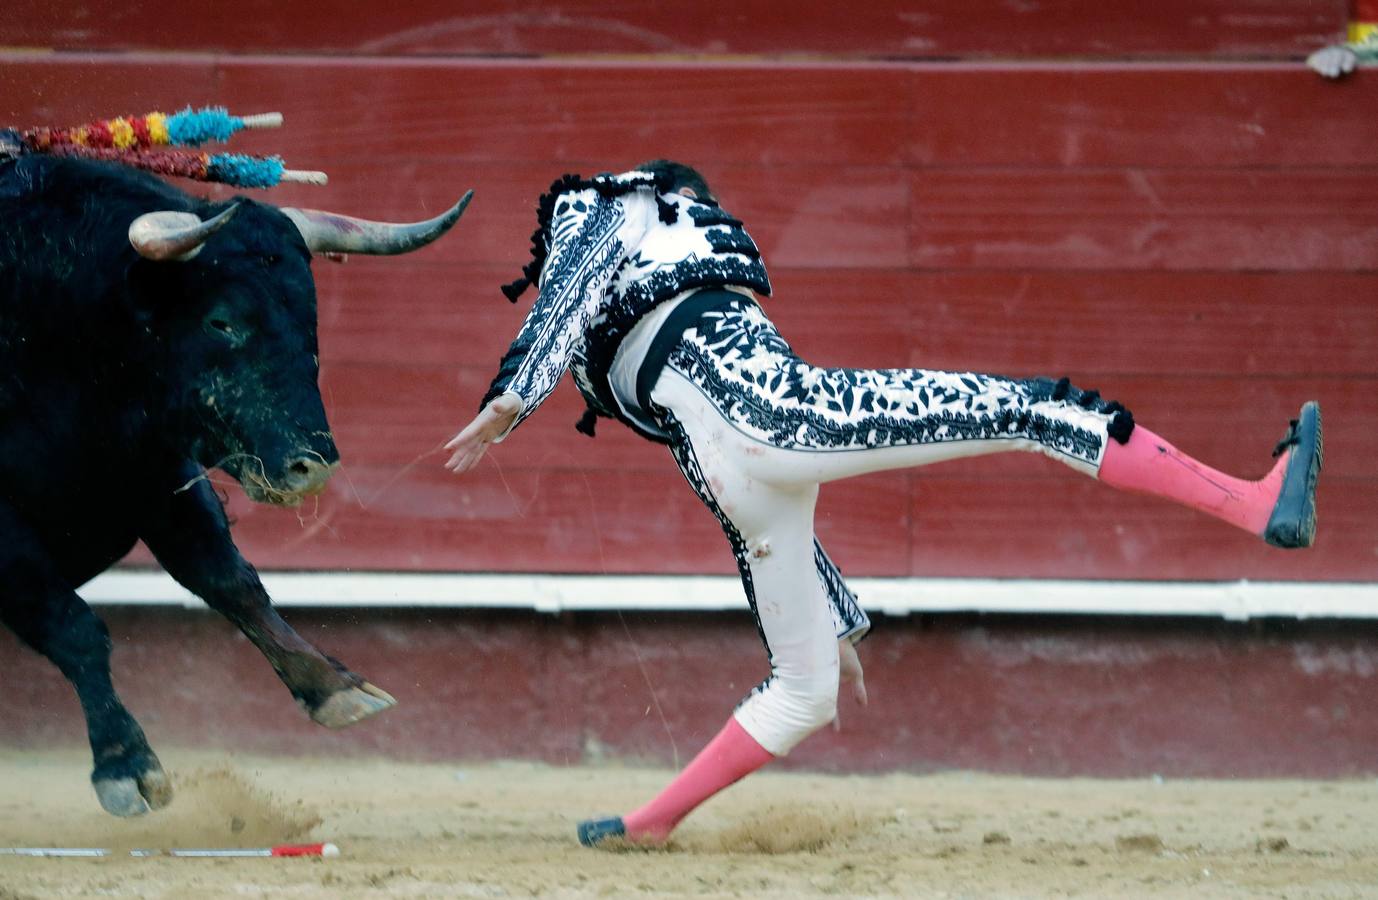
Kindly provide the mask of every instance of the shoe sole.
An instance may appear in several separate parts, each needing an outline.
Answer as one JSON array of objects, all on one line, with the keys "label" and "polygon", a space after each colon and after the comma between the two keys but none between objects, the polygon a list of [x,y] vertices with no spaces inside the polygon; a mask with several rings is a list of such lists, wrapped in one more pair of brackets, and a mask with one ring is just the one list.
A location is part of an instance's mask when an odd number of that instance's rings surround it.
[{"label": "shoe sole", "polygon": [[1323,443],[1320,408],[1316,402],[1310,401],[1303,405],[1298,421],[1298,443],[1292,448],[1279,496],[1263,536],[1267,544],[1286,549],[1298,549],[1313,546],[1316,529],[1315,487],[1323,461]]}]

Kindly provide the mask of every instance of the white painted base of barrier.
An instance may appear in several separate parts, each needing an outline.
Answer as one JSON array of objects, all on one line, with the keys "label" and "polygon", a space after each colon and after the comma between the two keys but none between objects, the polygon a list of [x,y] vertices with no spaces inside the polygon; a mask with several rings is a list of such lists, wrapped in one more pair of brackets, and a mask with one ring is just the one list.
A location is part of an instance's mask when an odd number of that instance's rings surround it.
[{"label": "white painted base of barrier", "polygon": [[[1105,615],[1204,616],[1241,620],[1264,617],[1378,619],[1378,583],[1286,582],[1175,582],[937,578],[856,578],[847,580],[867,610],[892,615],[931,612],[1034,613]],[[737,578],[729,576],[591,575],[341,572],[265,572],[260,574],[276,605],[287,607],[396,607],[532,609],[543,612],[616,610],[697,611],[743,609],[745,604]],[[160,570],[117,570],[103,573],[78,591],[90,603],[201,606],[201,602]]]}]

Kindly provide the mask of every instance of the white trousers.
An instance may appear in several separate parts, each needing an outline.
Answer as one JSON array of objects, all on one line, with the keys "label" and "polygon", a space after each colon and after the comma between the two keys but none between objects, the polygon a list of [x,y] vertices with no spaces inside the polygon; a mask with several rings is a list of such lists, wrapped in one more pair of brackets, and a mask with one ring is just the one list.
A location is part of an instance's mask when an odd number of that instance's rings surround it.
[{"label": "white trousers", "polygon": [[705,317],[683,334],[650,395],[656,420],[671,438],[671,450],[682,473],[722,525],[732,545],[748,599],[770,659],[771,675],[741,702],[734,716],[767,751],[779,756],[835,717],[839,675],[836,620],[813,532],[814,510],[820,484],[854,475],[983,454],[1018,450],[1042,452],[1093,476],[1104,453],[1108,425],[1119,406],[1108,408],[1097,397],[1043,379],[1026,381],[914,369],[868,370],[815,368],[796,357],[755,304],[745,301]]}]

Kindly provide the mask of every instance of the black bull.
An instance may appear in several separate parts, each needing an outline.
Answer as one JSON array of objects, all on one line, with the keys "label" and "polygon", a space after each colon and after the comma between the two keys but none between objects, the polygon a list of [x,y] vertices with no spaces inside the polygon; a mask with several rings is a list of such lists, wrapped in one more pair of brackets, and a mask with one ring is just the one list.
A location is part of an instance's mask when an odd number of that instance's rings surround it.
[{"label": "black bull", "polygon": [[290,504],[323,489],[339,459],[319,394],[313,252],[399,253],[425,245],[456,222],[469,197],[431,222],[394,226],[239,199],[222,204],[191,197],[152,177],[104,164],[30,156],[0,162],[0,619],[26,643],[50,659],[74,686],[86,718],[94,760],[93,783],[104,809],[116,815],[137,814],[170,802],[170,784],[139,726],[111,686],[109,631],[74,590],[124,556],[141,538],[172,577],[238,626],[263,654],[313,720],[333,728],[349,724],[394,705],[395,700],[307,642],[277,615],[254,569],[236,548],[221,504],[204,477],[206,468],[226,469],[257,501]]}]

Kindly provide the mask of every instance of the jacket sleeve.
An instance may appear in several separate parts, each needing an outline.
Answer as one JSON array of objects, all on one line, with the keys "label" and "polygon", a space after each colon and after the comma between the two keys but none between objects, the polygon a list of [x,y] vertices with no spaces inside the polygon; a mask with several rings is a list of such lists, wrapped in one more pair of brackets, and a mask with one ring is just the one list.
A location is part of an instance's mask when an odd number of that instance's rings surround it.
[{"label": "jacket sleeve", "polygon": [[572,351],[604,298],[609,284],[625,256],[630,236],[635,234],[635,222],[629,222],[629,214],[640,200],[635,193],[622,197],[605,197],[592,190],[584,190],[560,196],[549,228],[549,251],[541,273],[539,295],[525,322],[500,363],[499,372],[484,397],[481,406],[504,393],[514,394],[521,400],[521,409],[511,428],[515,428],[550,395],[568,367]]},{"label": "jacket sleeve", "polygon": [[857,601],[857,597],[846,585],[839,570],[815,538],[814,547],[816,571],[828,599],[837,638],[850,640],[854,645],[868,634],[871,626],[869,618]]}]

